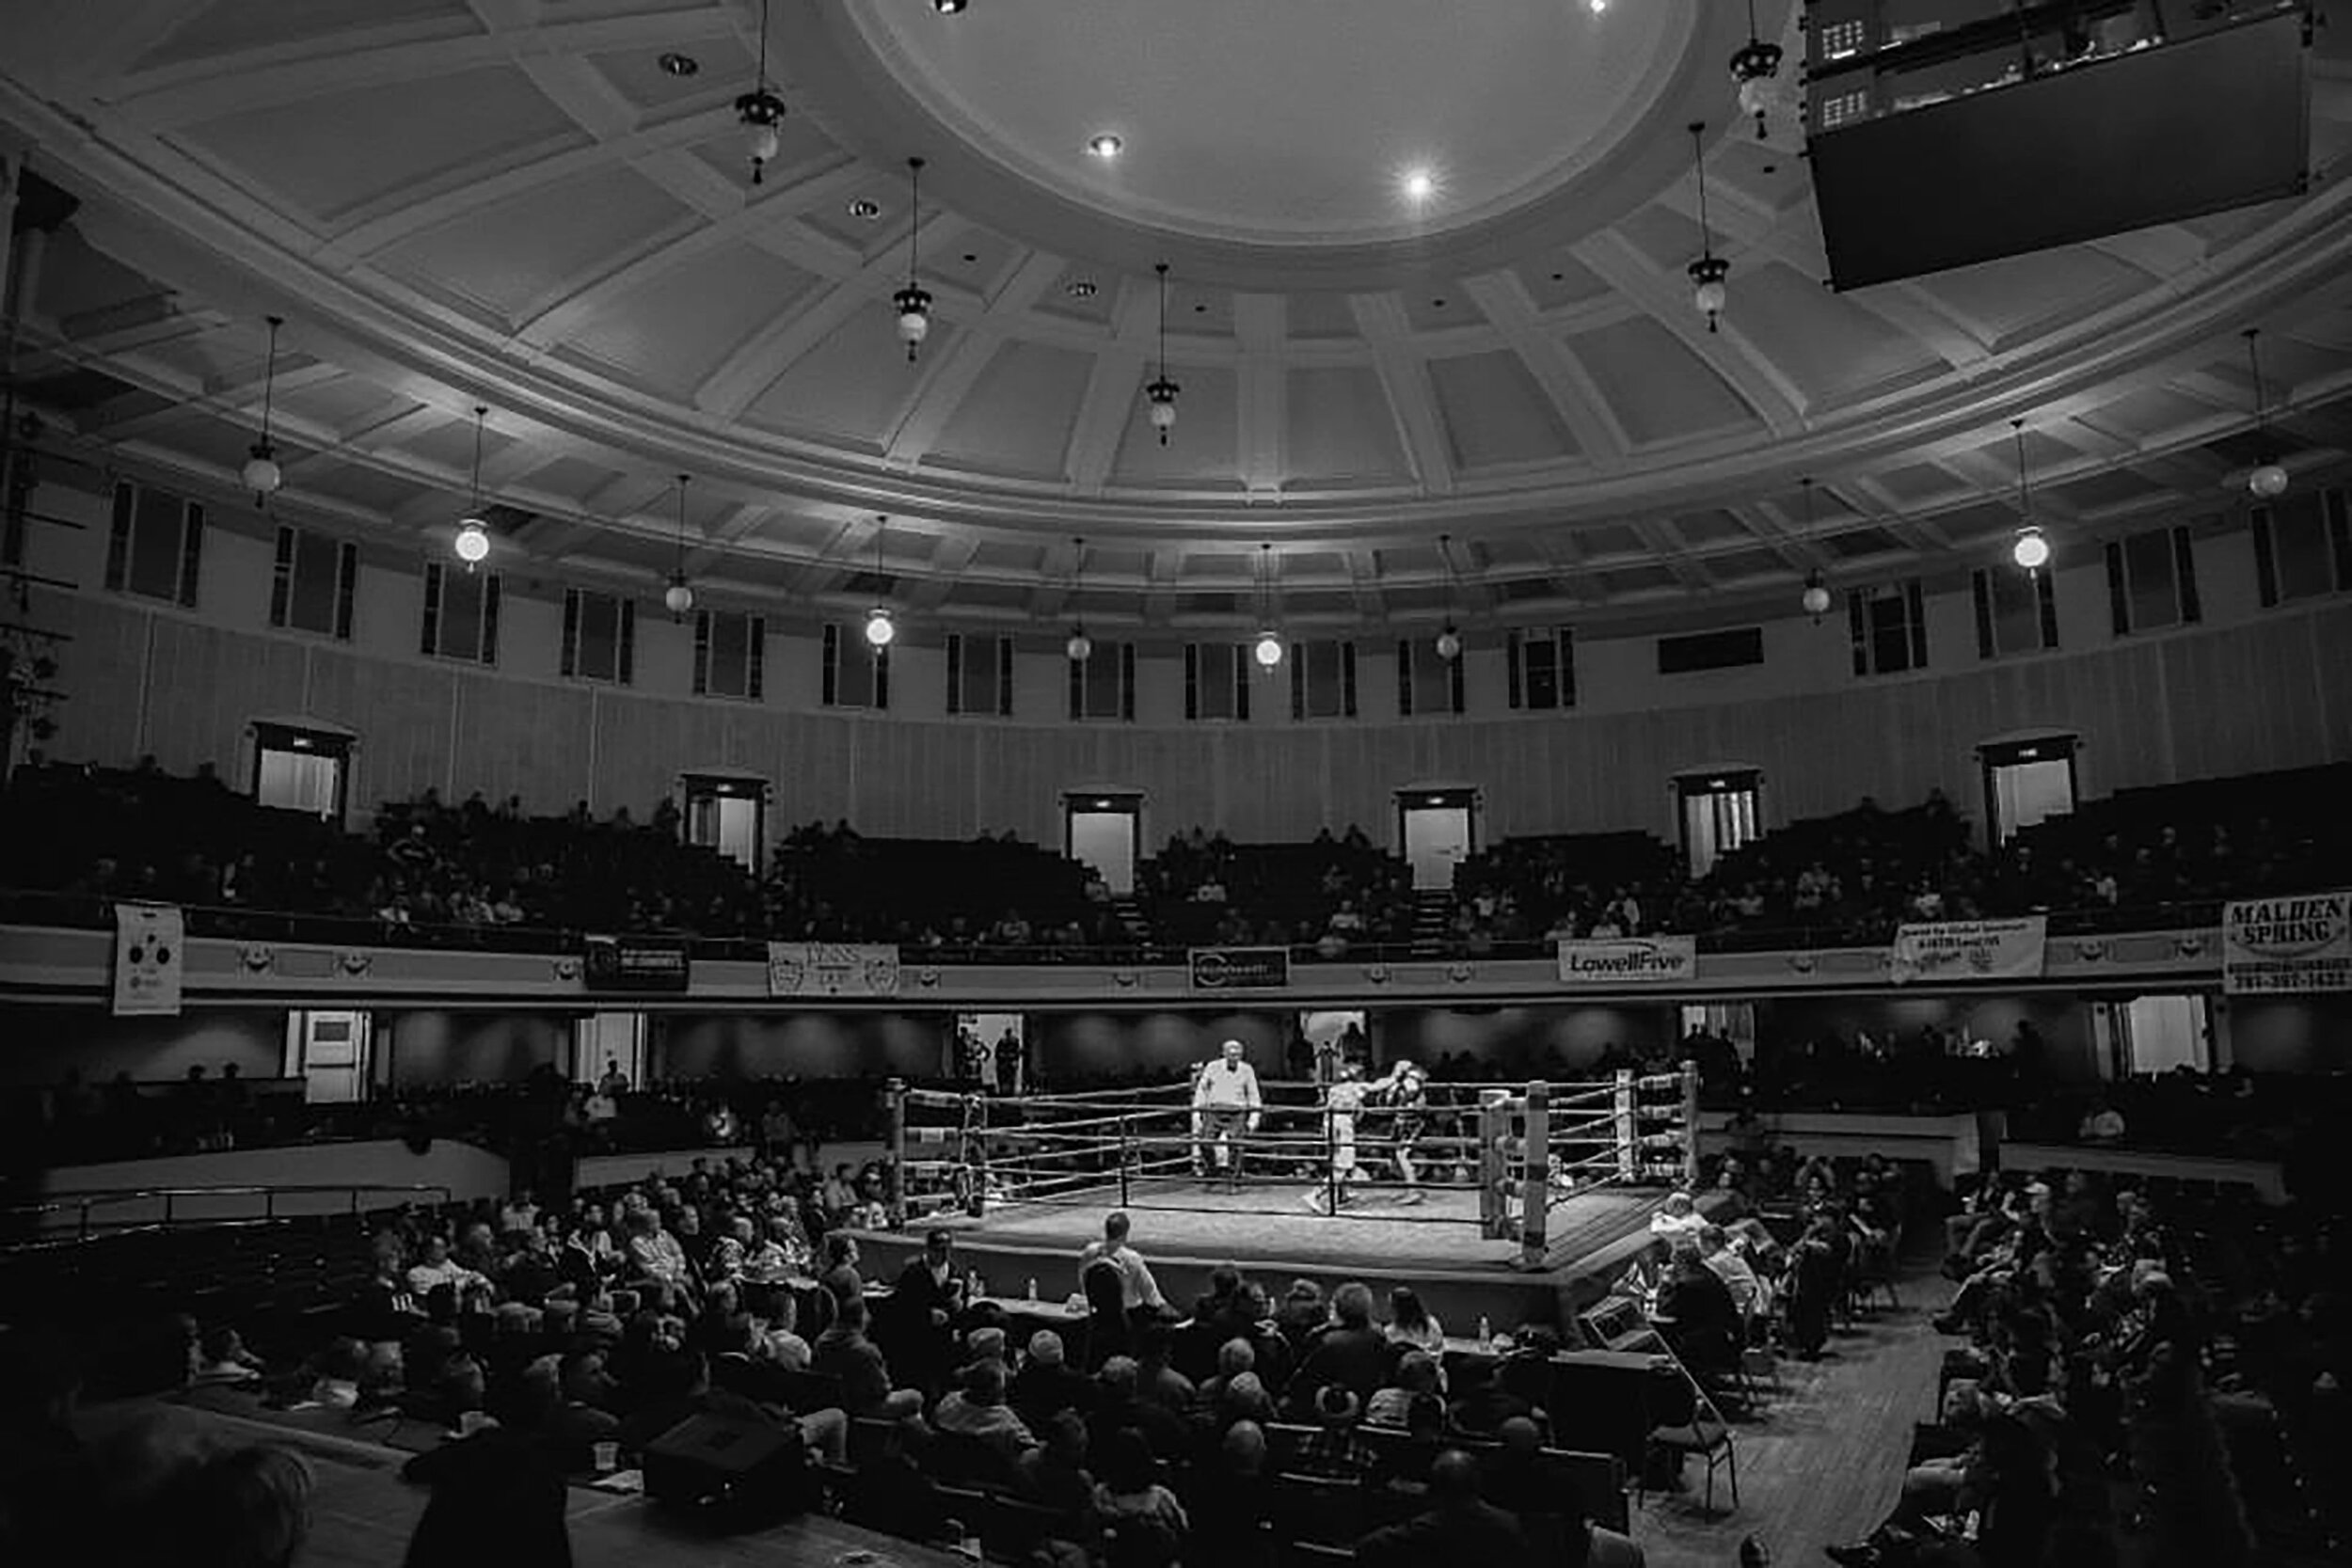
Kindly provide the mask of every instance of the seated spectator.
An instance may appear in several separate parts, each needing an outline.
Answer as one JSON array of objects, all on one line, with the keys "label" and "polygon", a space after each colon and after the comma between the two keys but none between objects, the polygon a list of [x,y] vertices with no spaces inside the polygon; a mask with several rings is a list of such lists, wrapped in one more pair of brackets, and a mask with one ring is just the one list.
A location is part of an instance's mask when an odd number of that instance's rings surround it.
[{"label": "seated spectator", "polygon": [[924,1402],[919,1390],[894,1387],[883,1354],[866,1336],[867,1313],[862,1294],[841,1302],[834,1323],[821,1334],[812,1348],[811,1370],[839,1380],[849,1415],[919,1420]]},{"label": "seated spectator", "polygon": [[1168,1568],[1184,1556],[1191,1524],[1183,1504],[1158,1479],[1158,1465],[1152,1448],[1141,1433],[1129,1429],[1115,1432],[1098,1447],[1097,1483],[1094,1494],[1095,1512],[1112,1539],[1106,1558],[1113,1568]]},{"label": "seated spectator", "polygon": [[1724,1282],[1743,1322],[1755,1321],[1770,1312],[1769,1287],[1744,1258],[1730,1245],[1723,1227],[1708,1224],[1698,1232],[1698,1244],[1701,1260]]},{"label": "seated spectator", "polygon": [[1416,1350],[1406,1354],[1397,1365],[1393,1382],[1375,1392],[1366,1406],[1364,1420],[1367,1425],[1403,1430],[1408,1428],[1410,1414],[1417,1403],[1423,1401],[1438,1402],[1443,1410],[1439,1387],[1440,1365],[1434,1355]]},{"label": "seated spectator", "polygon": [[1357,1544],[1357,1559],[1367,1568],[1450,1568],[1454,1564],[1474,1563],[1500,1568],[1533,1568],[1534,1554],[1518,1520],[1480,1497],[1478,1466],[1470,1455],[1456,1449],[1440,1453],[1432,1465],[1429,1481],[1430,1509],[1406,1523],[1372,1532]]},{"label": "seated spectator", "polygon": [[265,1370],[262,1361],[246,1350],[238,1330],[228,1325],[216,1325],[203,1334],[197,1362],[190,1380],[195,1385],[233,1385],[259,1381]]},{"label": "seated spectator", "polygon": [[422,1259],[406,1271],[406,1282],[411,1292],[419,1298],[429,1296],[437,1287],[450,1286],[462,1292],[486,1289],[489,1282],[484,1275],[464,1266],[453,1258],[450,1243],[445,1236],[436,1234],[426,1238]]},{"label": "seated spectator", "polygon": [[2123,1117],[2104,1098],[2094,1100],[2077,1128],[2077,1137],[2084,1143],[2103,1146],[2119,1144],[2125,1138],[2127,1129]]},{"label": "seated spectator", "polygon": [[1324,1480],[1365,1481],[1378,1466],[1378,1455],[1356,1432],[1363,1404],[1344,1385],[1333,1384],[1323,1386],[1311,1402],[1317,1430],[1300,1439],[1288,1463],[1289,1472]]},{"label": "seated spectator", "polygon": [[1472,1358],[1458,1368],[1454,1377],[1454,1394],[1448,1410],[1453,1430],[1470,1436],[1497,1438],[1504,1422],[1514,1417],[1532,1418],[1536,1415],[1533,1405],[1502,1387],[1499,1366],[1494,1362]]},{"label": "seated spectator", "polygon": [[1089,1420],[1091,1448],[1097,1452],[1105,1451],[1112,1435],[1127,1430],[1141,1433],[1159,1459],[1173,1462],[1184,1458],[1190,1450],[1192,1433],[1185,1419],[1158,1402],[1143,1400],[1138,1393],[1138,1365],[1131,1357],[1118,1356],[1106,1361],[1098,1376],[1099,1389],[1094,1412]]},{"label": "seated spectator", "polygon": [[1214,1460],[1200,1468],[1190,1514],[1192,1527],[1191,1552],[1197,1560],[1240,1568],[1264,1568],[1273,1560],[1275,1539],[1267,1528],[1272,1513],[1272,1482],[1268,1473],[1268,1444],[1263,1428],[1254,1421],[1240,1421],[1226,1430]]},{"label": "seated spectator", "polygon": [[1331,1294],[1330,1323],[1313,1338],[1292,1382],[1301,1398],[1332,1383],[1346,1388],[1359,1403],[1386,1383],[1392,1356],[1388,1338],[1373,1323],[1373,1297],[1368,1288],[1359,1282],[1346,1282]]},{"label": "seated spectator", "polygon": [[1391,1343],[1403,1349],[1419,1350],[1434,1356],[1442,1354],[1444,1350],[1444,1331],[1438,1320],[1427,1310],[1415,1291],[1406,1285],[1391,1288],[1389,1300],[1390,1320],[1385,1328],[1386,1337]]},{"label": "seated spectator", "polygon": [[1649,1228],[1652,1235],[1670,1243],[1686,1236],[1693,1237],[1707,1222],[1697,1211],[1692,1195],[1684,1191],[1677,1191],[1670,1194],[1660,1210],[1651,1215]]},{"label": "seated spectator", "polygon": [[566,1488],[563,1470],[540,1448],[518,1436],[493,1428],[412,1459],[403,1470],[404,1479],[430,1485],[433,1493],[410,1537],[403,1568],[570,1568],[572,1558],[565,1516]]},{"label": "seated spectator", "polygon": [[1013,1376],[1009,1390],[1009,1404],[1034,1431],[1042,1431],[1054,1417],[1070,1411],[1085,1417],[1093,1407],[1097,1385],[1068,1365],[1066,1347],[1060,1335],[1050,1329],[1040,1329],[1031,1336],[1025,1363]]},{"label": "seated spectator", "polygon": [[1725,1282],[1703,1261],[1695,1241],[1681,1241],[1675,1245],[1669,1275],[1660,1292],[1657,1314],[1660,1330],[1687,1367],[1703,1378],[1726,1370],[1737,1362],[1745,1337],[1740,1311]]},{"label": "seated spectator", "polygon": [[1103,1240],[1089,1243],[1082,1249],[1078,1262],[1081,1274],[1097,1261],[1109,1262],[1120,1275],[1123,1307],[1130,1312],[1163,1313],[1168,1306],[1146,1260],[1128,1243],[1133,1223],[1124,1212],[1116,1212],[1105,1217]]},{"label": "seated spectator", "polygon": [[1136,1337],[1139,1396],[1162,1405],[1180,1415],[1189,1412],[1195,1402],[1196,1389],[1192,1382],[1168,1365],[1173,1349],[1173,1337],[1166,1323],[1154,1322],[1146,1323]]},{"label": "seated spectator", "polygon": [[1008,1459],[1016,1459],[1038,1444],[1020,1416],[1006,1403],[1007,1379],[1002,1361],[982,1358],[962,1369],[961,1388],[945,1395],[932,1413],[931,1423],[939,1432],[971,1437],[984,1443]]}]

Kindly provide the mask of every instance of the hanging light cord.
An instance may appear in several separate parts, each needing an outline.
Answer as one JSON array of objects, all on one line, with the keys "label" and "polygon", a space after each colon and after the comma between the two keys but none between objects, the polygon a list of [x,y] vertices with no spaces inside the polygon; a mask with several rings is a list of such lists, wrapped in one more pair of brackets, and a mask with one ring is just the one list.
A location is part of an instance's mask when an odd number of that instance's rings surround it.
[{"label": "hanging light cord", "polygon": [[768,90],[768,83],[765,74],[765,69],[768,58],[769,25],[771,0],[762,0],[758,56],[755,67],[755,90],[763,96]]},{"label": "hanging light cord", "polygon": [[918,273],[919,177],[925,161],[919,155],[907,160],[910,170],[909,259],[908,280],[911,289],[917,284]]},{"label": "hanging light cord", "polygon": [[687,487],[691,482],[691,476],[681,473],[677,477],[677,521],[674,560],[674,576],[682,581],[687,523]]},{"label": "hanging light cord", "polygon": [[2258,343],[2259,328],[2249,327],[2244,330],[2253,384],[2256,430],[2258,437],[2266,436],[2266,398],[2259,356]]},{"label": "hanging light cord", "polygon": [[283,325],[283,317],[273,315],[266,318],[269,329],[269,343],[265,371],[264,406],[260,443],[265,448],[270,445],[274,406],[274,377],[279,328]]},{"label": "hanging light cord", "polygon": [[1697,186],[1698,213],[1702,232],[1702,256],[1711,258],[1711,231],[1708,215],[1708,194],[1704,165],[1703,124],[1694,123],[1692,128],[1694,150],[1694,168]]},{"label": "hanging light cord", "polygon": [[1168,264],[1164,261],[1156,264],[1158,278],[1158,372],[1160,380],[1165,382],[1167,378],[1166,338],[1167,313]]},{"label": "hanging light cord", "polygon": [[2031,517],[2026,451],[2023,439],[2025,421],[2022,418],[2011,420],[2018,472],[2021,521],[2030,524]]},{"label": "hanging light cord", "polygon": [[479,404],[475,406],[476,429],[474,436],[471,483],[472,495],[472,510],[478,517],[482,510],[481,476],[485,422],[486,419],[487,406]]}]

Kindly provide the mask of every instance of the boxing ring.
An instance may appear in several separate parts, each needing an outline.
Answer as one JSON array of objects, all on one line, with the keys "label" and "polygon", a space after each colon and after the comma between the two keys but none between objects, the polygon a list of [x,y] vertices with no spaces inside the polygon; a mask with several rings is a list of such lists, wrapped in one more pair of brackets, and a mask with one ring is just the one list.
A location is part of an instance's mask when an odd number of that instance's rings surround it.
[{"label": "boxing ring", "polygon": [[[1221,1115],[1195,1108],[1191,1085],[1005,1097],[890,1085],[892,1227],[919,1227],[952,1217],[968,1222],[1063,1208],[1273,1217],[1309,1227],[1339,1221],[1454,1227],[1486,1242],[1512,1243],[1515,1267],[1543,1269],[1555,1238],[1576,1228],[1563,1214],[1592,1195],[1689,1186],[1697,1179],[1697,1074],[1690,1067],[1584,1083],[1427,1084],[1423,1100],[1403,1107],[1370,1100],[1358,1110],[1335,1113],[1314,1083],[1265,1083],[1256,1113]],[[1246,1222],[1263,1234],[1265,1219]]]}]

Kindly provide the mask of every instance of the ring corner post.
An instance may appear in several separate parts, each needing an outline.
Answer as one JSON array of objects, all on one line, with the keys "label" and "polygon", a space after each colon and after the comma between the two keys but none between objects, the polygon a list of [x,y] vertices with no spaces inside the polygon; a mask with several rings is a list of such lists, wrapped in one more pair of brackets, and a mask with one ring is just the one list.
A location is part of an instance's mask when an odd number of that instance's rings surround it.
[{"label": "ring corner post", "polygon": [[1482,1237],[1488,1240],[1505,1239],[1509,1233],[1505,1189],[1502,1184],[1508,1175],[1508,1163],[1503,1154],[1511,1118],[1511,1100],[1506,1091],[1497,1088],[1481,1089],[1478,1106],[1478,1129],[1479,1210]]},{"label": "ring corner post", "polygon": [[1122,1113],[1116,1119],[1119,1142],[1117,1155],[1120,1193],[1120,1205],[1122,1210],[1132,1207],[1130,1182],[1131,1152],[1129,1141],[1129,1116]]},{"label": "ring corner post", "polygon": [[1695,1192],[1700,1179],[1699,1116],[1700,1075],[1697,1061],[1687,1060],[1681,1064],[1681,1092],[1684,1181],[1685,1189]]},{"label": "ring corner post", "polygon": [[1547,1222],[1549,1195],[1549,1084],[1539,1079],[1529,1084],[1526,1090],[1523,1158],[1520,1162],[1522,1209],[1520,1229],[1522,1265],[1531,1270],[1542,1268],[1548,1245]]},{"label": "ring corner post", "polygon": [[1635,1080],[1632,1070],[1619,1069],[1614,1075],[1613,1102],[1618,1178],[1630,1184],[1640,1180],[1641,1169]]},{"label": "ring corner post", "polygon": [[893,1076],[885,1083],[886,1123],[889,1139],[886,1214],[891,1230],[904,1229],[906,1221],[906,1196],[904,1176],[908,1139],[906,1122],[908,1101],[907,1084],[903,1078]]}]

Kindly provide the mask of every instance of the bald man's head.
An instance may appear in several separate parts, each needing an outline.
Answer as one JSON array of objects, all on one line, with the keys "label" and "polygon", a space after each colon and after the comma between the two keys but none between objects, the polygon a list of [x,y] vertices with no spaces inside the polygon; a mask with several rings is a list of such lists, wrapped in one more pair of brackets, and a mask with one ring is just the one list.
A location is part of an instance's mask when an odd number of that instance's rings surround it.
[{"label": "bald man's head", "polygon": [[1476,1498],[1478,1492],[1478,1470],[1475,1458],[1461,1449],[1447,1449],[1437,1456],[1432,1465],[1429,1482],[1433,1498],[1442,1505],[1461,1505]]}]

